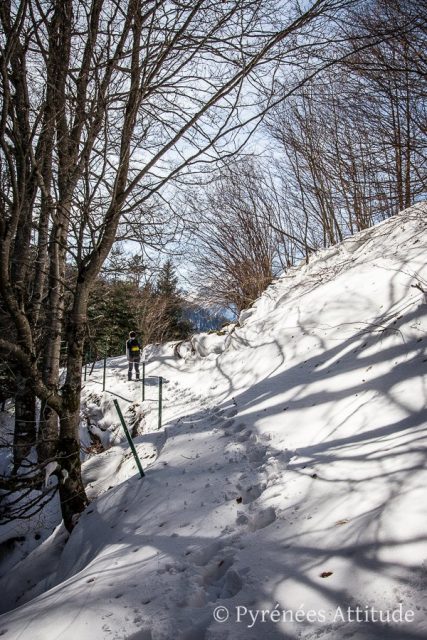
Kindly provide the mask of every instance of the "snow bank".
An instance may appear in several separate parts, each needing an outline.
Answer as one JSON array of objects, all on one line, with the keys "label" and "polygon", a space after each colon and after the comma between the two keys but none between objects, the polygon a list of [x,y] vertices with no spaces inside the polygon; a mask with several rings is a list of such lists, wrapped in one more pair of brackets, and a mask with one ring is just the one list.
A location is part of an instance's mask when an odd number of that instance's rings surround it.
[{"label": "snow bank", "polygon": [[206,333],[197,334],[191,338],[192,351],[201,357],[206,357],[212,354],[219,354],[224,351],[226,339],[228,334],[224,332]]}]

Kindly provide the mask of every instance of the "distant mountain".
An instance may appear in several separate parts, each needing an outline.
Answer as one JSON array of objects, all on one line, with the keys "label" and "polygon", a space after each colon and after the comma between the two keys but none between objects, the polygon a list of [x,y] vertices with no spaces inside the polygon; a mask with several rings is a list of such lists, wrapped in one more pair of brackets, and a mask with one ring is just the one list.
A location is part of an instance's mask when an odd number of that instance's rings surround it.
[{"label": "distant mountain", "polygon": [[194,301],[189,301],[188,306],[184,308],[183,316],[182,319],[191,322],[196,332],[207,332],[205,331],[220,329],[225,323],[229,323],[233,317],[228,310],[222,309],[216,309],[202,306]]}]

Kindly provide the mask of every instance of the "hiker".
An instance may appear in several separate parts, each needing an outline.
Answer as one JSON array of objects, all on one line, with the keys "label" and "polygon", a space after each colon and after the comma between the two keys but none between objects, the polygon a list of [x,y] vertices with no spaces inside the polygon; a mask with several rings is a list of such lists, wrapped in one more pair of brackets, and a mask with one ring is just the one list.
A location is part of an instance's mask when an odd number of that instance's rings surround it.
[{"label": "hiker", "polygon": [[128,363],[128,381],[132,380],[132,375],[133,367],[135,367],[136,380],[139,380],[139,366],[140,358],[141,346],[138,340],[134,331],[129,332],[129,338],[126,343],[126,352]]}]

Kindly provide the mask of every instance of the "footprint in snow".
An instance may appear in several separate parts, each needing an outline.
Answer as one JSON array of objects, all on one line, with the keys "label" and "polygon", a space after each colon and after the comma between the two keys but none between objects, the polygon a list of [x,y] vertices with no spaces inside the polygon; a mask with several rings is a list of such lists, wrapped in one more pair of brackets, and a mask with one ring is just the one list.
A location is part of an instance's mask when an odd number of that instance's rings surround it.
[{"label": "footprint in snow", "polygon": [[152,640],[152,634],[151,629],[147,628],[143,628],[138,630],[137,634],[132,636],[135,640]]},{"label": "footprint in snow", "polygon": [[238,433],[242,431],[246,428],[246,424],[242,422],[240,422],[234,426],[233,431],[236,433]]},{"label": "footprint in snow", "polygon": [[259,529],[264,528],[269,525],[273,523],[276,519],[276,510],[272,507],[268,507],[257,512],[249,517],[249,528],[251,531],[255,531]]},{"label": "footprint in snow", "polygon": [[218,541],[214,541],[210,543],[203,546],[195,545],[191,545],[186,549],[185,554],[186,556],[191,555],[193,560],[195,564],[201,566],[205,566],[222,548],[222,543]]},{"label": "footprint in snow", "polygon": [[249,520],[248,516],[244,513],[239,511],[236,517],[236,524],[240,525],[244,525],[248,524]]},{"label": "footprint in snow", "polygon": [[208,592],[210,600],[218,598],[225,599],[234,597],[243,588],[243,581],[238,571],[233,568],[233,556],[227,556],[217,559],[207,567],[203,575],[203,580]]},{"label": "footprint in snow", "polygon": [[238,432],[236,436],[236,440],[239,442],[243,442],[249,439],[251,435],[251,431],[240,431],[242,432]]},{"label": "footprint in snow", "polygon": [[209,585],[218,582],[225,574],[228,570],[233,564],[233,557],[227,557],[216,560],[208,565],[203,573],[203,584]]},{"label": "footprint in snow", "polygon": [[265,491],[266,487],[265,483],[250,484],[246,484],[239,482],[236,486],[240,493],[241,501],[240,499],[239,503],[246,504],[250,503],[257,499]]},{"label": "footprint in snow", "polygon": [[247,458],[246,451],[246,447],[242,444],[232,442],[227,444],[224,448],[224,454],[228,461],[229,462],[239,462]]},{"label": "footprint in snow", "polygon": [[221,592],[219,597],[222,599],[232,598],[239,593],[243,586],[243,581],[239,573],[235,570],[231,568],[227,572],[224,577]]},{"label": "footprint in snow", "polygon": [[254,447],[248,451],[248,459],[252,462],[259,462],[264,460],[266,453],[266,448],[261,446],[257,446],[259,447]]}]

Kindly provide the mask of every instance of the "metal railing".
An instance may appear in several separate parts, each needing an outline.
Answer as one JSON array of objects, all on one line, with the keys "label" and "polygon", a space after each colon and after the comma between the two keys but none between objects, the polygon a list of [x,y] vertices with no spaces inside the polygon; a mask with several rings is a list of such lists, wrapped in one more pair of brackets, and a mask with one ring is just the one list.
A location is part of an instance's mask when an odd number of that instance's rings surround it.
[{"label": "metal railing", "polygon": [[[114,399],[113,402],[120,420],[140,474],[142,479],[145,475],[140,459],[139,459],[132,437],[128,428],[119,404],[117,399]],[[162,424],[163,396],[163,376],[155,376],[158,380],[158,413],[157,430],[161,430]],[[102,392],[114,394],[114,392],[107,389],[107,355],[105,352],[103,359],[102,384]],[[141,403],[147,401],[145,392],[146,384],[146,364],[144,360],[142,363],[141,395]],[[83,379],[87,382],[88,374],[87,368],[89,363],[86,356],[83,368]],[[92,366],[89,377],[93,371],[93,366]],[[126,401],[131,402],[133,401],[123,398]]]}]

